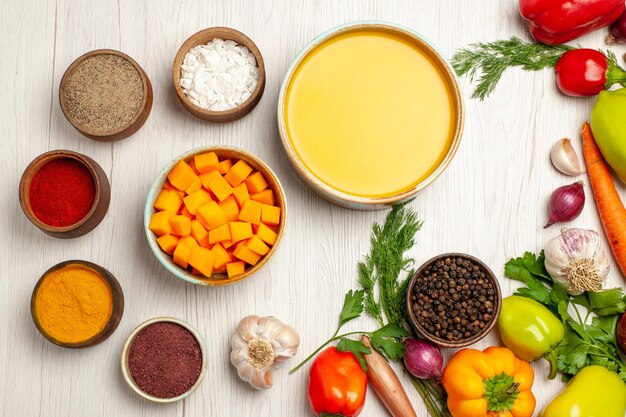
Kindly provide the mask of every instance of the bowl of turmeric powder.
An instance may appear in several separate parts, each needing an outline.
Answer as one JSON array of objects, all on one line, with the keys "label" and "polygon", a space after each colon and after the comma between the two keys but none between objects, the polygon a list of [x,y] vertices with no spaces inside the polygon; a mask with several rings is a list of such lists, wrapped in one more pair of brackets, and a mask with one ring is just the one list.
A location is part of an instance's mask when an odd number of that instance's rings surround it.
[{"label": "bowl of turmeric powder", "polygon": [[37,283],[33,291],[31,301],[31,312],[35,325],[43,337],[56,345],[68,348],[81,348],[95,345],[107,339],[116,329],[121,319],[124,308],[124,297],[120,284],[110,272],[100,266],[90,262],[78,260],[71,260],[57,264],[45,272]]}]

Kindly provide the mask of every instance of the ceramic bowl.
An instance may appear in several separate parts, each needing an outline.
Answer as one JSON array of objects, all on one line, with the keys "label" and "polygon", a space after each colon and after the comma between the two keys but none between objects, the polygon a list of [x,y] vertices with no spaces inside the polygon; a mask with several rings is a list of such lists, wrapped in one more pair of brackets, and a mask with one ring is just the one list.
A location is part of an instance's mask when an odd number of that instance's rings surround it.
[{"label": "ceramic bowl", "polygon": [[[418,33],[408,28],[392,23],[372,21],[365,21],[345,24],[334,28],[316,37],[299,52],[288,69],[279,93],[277,111],[278,127],[283,147],[291,164],[301,180],[317,194],[333,203],[347,208],[363,210],[377,210],[408,201],[434,181],[448,166],[452,160],[459,146],[461,140],[464,122],[463,102],[458,81],[453,69],[442,53],[432,44]],[[291,82],[301,64],[305,62],[312,52],[321,45],[339,36],[349,33],[364,30],[371,30],[382,31],[396,35],[409,40],[424,53],[439,67],[444,78],[450,89],[457,122],[453,126],[454,132],[451,143],[445,156],[436,169],[427,177],[412,188],[392,196],[380,197],[364,197],[351,194],[338,190],[328,185],[315,175],[305,164],[294,147],[288,133],[285,116],[286,98]]]},{"label": "ceramic bowl", "polygon": [[[117,50],[105,49],[101,49],[88,52],[76,59],[66,70],[61,81],[59,93],[59,98],[62,111],[64,115],[71,125],[82,134],[87,137],[94,140],[104,142],[112,142],[126,138],[137,132],[145,123],[151,111],[153,100],[153,92],[150,80],[141,66],[129,56]],[[136,69],[140,76],[143,84],[143,94],[142,103],[136,115],[126,124],[116,129],[105,132],[97,132],[78,122],[71,114],[68,109],[65,92],[67,83],[69,78],[78,65],[88,59],[99,55],[113,55],[122,58],[127,61]]]},{"label": "ceramic bowl", "polygon": [[[432,258],[426,262],[415,272],[408,285],[406,300],[406,311],[407,318],[411,326],[419,336],[441,347],[456,348],[464,347],[475,343],[485,337],[493,328],[496,324],[500,312],[502,299],[501,290],[497,279],[495,275],[488,266],[478,259],[472,256],[461,253],[447,253]],[[415,284],[420,278],[423,272],[437,261],[446,259],[447,258],[460,258],[468,260],[477,265],[485,272],[486,277],[492,283],[495,290],[495,302],[493,307],[494,311],[489,322],[479,333],[472,337],[455,341],[451,341],[437,337],[427,332],[422,325],[420,320],[414,313],[412,309],[412,303],[413,289]]]},{"label": "ceramic bowl", "polygon": [[[170,317],[156,317],[144,322],[134,329],[128,337],[122,350],[120,361],[121,370],[124,379],[131,389],[140,397],[152,402],[164,404],[176,402],[182,400],[190,395],[201,383],[206,373],[207,365],[207,348],[204,340],[196,328],[185,322],[176,318]],[[168,398],[161,398],[153,396],[143,391],[135,382],[131,375],[128,364],[128,356],[129,350],[137,334],[145,328],[153,324],[161,322],[169,322],[177,324],[183,327],[193,334],[201,349],[202,353],[202,367],[199,377],[190,389],[184,393],[176,397]]]},{"label": "ceramic bowl", "polygon": [[[117,328],[121,320],[124,309],[124,295],[121,287],[114,275],[104,268],[96,264],[87,261],[77,260],[69,260],[55,265],[46,271],[39,279],[32,293],[31,300],[31,315],[36,326],[41,335],[49,341],[59,346],[69,348],[82,348],[96,345],[107,339]],[[111,292],[112,298],[112,310],[110,318],[104,328],[97,334],[86,340],[74,343],[70,343],[59,341],[49,334],[45,330],[40,323],[36,310],[36,297],[39,289],[49,274],[57,270],[72,265],[77,265],[91,269],[104,279]]]},{"label": "ceramic bowl", "polygon": [[[282,185],[275,174],[267,164],[257,157],[243,150],[231,147],[219,146],[213,146],[194,149],[183,154],[166,166],[157,177],[151,187],[147,198],[144,213],[144,228],[150,248],[163,267],[182,280],[198,285],[211,286],[222,286],[245,280],[256,273],[267,264],[277,251],[284,233],[287,219],[287,207],[285,195]],[[156,241],[157,237],[149,228],[150,217],[156,212],[153,205],[165,182],[169,173],[180,160],[190,161],[195,155],[206,152],[215,152],[220,160],[229,158],[246,161],[255,171],[260,171],[274,192],[276,204],[281,210],[281,222],[278,227],[276,243],[270,248],[269,252],[260,259],[257,264],[252,267],[248,266],[244,273],[229,279],[225,273],[214,274],[211,278],[201,278],[175,264],[171,256],[163,252]]]},{"label": "ceramic bowl", "polygon": [[[265,78],[266,80],[264,61],[260,51],[253,41],[244,34],[234,29],[223,27],[214,27],[199,31],[186,40],[182,45],[176,55],[174,60],[172,74],[172,79],[175,90],[178,97],[185,109],[198,118],[211,122],[220,123],[232,122],[243,117],[252,111],[256,106],[262,97],[265,87]],[[213,111],[202,108],[192,103],[185,94],[180,86],[181,68],[182,63],[187,53],[194,47],[200,45],[205,45],[215,38],[234,41],[241,45],[245,46],[255,57],[259,71],[259,78],[255,89],[247,100],[235,108],[223,111]]]},{"label": "ceramic bowl", "polygon": [[[43,154],[34,159],[28,166],[22,175],[19,187],[19,196],[21,208],[30,222],[48,235],[58,238],[66,239],[80,237],[94,229],[104,218],[108,210],[111,191],[107,175],[97,162],[90,158],[79,153],[67,150],[55,150]],[[72,225],[61,227],[53,226],[43,223],[34,213],[30,203],[30,186],[35,174],[47,163],[58,158],[70,158],[78,161],[88,168],[93,177],[95,185],[95,196],[94,203],[91,209],[83,219]]]}]

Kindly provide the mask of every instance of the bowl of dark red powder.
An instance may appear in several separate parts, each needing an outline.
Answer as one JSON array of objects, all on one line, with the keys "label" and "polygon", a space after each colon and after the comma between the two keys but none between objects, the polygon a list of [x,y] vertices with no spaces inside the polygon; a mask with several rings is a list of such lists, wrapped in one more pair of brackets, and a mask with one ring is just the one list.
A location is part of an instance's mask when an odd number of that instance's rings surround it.
[{"label": "bowl of dark red powder", "polygon": [[110,185],[106,174],[97,162],[87,156],[67,150],[56,150],[42,154],[29,164],[22,176],[19,189],[21,206],[27,218],[36,226],[49,235],[60,238],[72,238],[81,236],[93,230],[104,218],[108,209],[110,200]]},{"label": "bowl of dark red powder", "polygon": [[204,376],[206,369],[206,349],[203,339],[193,327],[178,319],[167,317],[159,317],[144,322],[131,333],[124,346],[121,357],[121,367],[124,378],[133,391],[143,398],[158,403],[166,403],[178,401],[187,397],[198,387]]},{"label": "bowl of dark red powder", "polygon": [[501,301],[501,291],[496,277],[488,267],[478,259],[467,254],[449,253],[434,257],[421,266],[410,280],[407,291],[406,308],[407,319],[418,335],[439,346],[456,348],[470,345],[478,341],[488,334],[495,324],[500,311]]}]

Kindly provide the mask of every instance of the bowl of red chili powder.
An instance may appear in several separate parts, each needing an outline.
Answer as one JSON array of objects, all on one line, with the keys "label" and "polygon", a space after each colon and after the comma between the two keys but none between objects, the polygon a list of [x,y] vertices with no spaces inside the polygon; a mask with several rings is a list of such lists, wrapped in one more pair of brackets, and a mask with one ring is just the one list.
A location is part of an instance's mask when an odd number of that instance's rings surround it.
[{"label": "bowl of red chili powder", "polygon": [[72,238],[81,236],[93,230],[105,217],[110,201],[110,185],[106,174],[97,162],[87,156],[67,150],[55,150],[40,155],[31,162],[22,176],[19,189],[21,206],[27,218],[36,226],[49,235],[60,238]]},{"label": "bowl of red chili powder", "polygon": [[142,398],[159,403],[167,403],[179,401],[187,397],[199,386],[206,372],[206,347],[202,338],[196,329],[184,321],[170,317],[158,317],[149,320],[138,326],[128,337],[121,354],[121,367],[124,378],[132,390]]}]

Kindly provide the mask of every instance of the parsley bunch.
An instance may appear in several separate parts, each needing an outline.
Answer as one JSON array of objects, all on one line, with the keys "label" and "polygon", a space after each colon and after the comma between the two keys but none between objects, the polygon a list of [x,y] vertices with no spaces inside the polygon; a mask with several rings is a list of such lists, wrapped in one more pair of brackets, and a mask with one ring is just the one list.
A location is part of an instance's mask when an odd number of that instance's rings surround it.
[{"label": "parsley bunch", "polygon": [[621,288],[591,291],[575,296],[567,294],[562,286],[552,280],[544,266],[545,257],[543,252],[538,256],[527,251],[522,257],[509,260],[505,266],[505,276],[523,282],[526,286],[519,289],[515,294],[532,299],[544,305],[563,321],[565,328],[565,336],[556,349],[558,369],[566,378],[576,375],[582,368],[591,365],[600,365],[616,373],[626,382],[626,362],[620,354],[616,338],[616,328],[619,315],[626,310],[626,296]]}]

